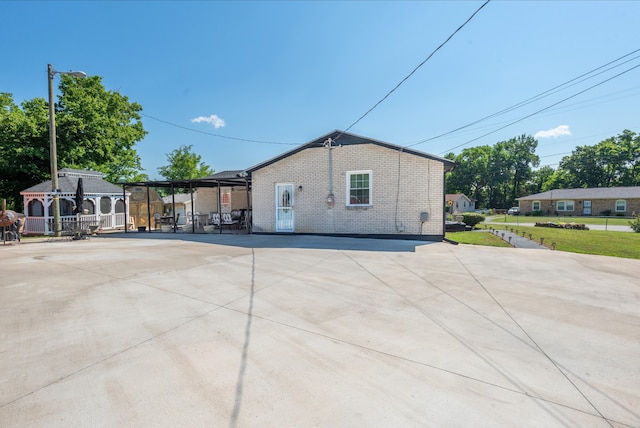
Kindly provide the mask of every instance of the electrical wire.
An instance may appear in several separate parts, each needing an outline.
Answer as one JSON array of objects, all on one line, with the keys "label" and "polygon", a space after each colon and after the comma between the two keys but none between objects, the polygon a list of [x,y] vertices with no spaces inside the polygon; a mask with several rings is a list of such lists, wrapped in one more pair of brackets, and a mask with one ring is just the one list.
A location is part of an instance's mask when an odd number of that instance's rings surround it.
[{"label": "electrical wire", "polygon": [[[640,48],[626,54],[598,67],[543,92],[506,108],[457,128],[439,135],[425,139],[415,143],[405,146],[408,148],[451,134],[479,123],[486,120],[503,114],[537,101],[561,90],[560,88],[565,89],[588,80],[622,65],[639,58],[640,56],[635,57],[615,66],[577,82],[575,81],[591,74],[601,69],[617,62],[640,51]],[[576,82],[571,85],[566,86],[572,82]]]},{"label": "electrical wire", "polygon": [[443,42],[434,50],[430,54],[392,89],[372,107],[361,116],[354,122],[342,131],[334,140],[334,141],[347,132],[363,119],[383,102],[419,69],[429,60],[433,57],[433,55],[437,52],[447,43],[468,23],[492,0],[486,0],[478,9]]},{"label": "electrical wire", "polygon": [[257,143],[263,144],[282,145],[297,146],[299,143],[289,143],[270,141],[257,140],[242,138],[226,136],[219,134],[209,132],[187,127],[155,117],[143,113],[139,113],[143,116],[153,120],[186,130],[202,134],[213,136],[220,138],[238,141]]},{"label": "electrical wire", "polygon": [[633,70],[640,67],[640,64],[637,65],[626,70],[600,82],[574,94],[550,105],[518,119],[487,133],[439,153],[441,155],[473,142],[520,122],[538,114],[564,102],[601,85]]}]

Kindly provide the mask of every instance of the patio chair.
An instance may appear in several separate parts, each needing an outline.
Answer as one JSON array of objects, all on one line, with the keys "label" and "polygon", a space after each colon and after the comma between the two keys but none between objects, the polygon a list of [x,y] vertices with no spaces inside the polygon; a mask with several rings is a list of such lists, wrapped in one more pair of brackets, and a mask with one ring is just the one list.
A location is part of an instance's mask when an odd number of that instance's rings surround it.
[{"label": "patio chair", "polygon": [[239,221],[233,219],[230,213],[222,213],[222,225],[225,226],[232,226],[236,225],[237,228],[239,224]]},{"label": "patio chair", "polygon": [[156,212],[153,216],[154,220],[154,229],[158,229],[161,225],[162,224],[161,220],[161,216],[162,217],[160,213]]},{"label": "patio chair", "polygon": [[210,212],[210,223],[215,226],[218,227],[220,226],[220,216],[218,212]]}]

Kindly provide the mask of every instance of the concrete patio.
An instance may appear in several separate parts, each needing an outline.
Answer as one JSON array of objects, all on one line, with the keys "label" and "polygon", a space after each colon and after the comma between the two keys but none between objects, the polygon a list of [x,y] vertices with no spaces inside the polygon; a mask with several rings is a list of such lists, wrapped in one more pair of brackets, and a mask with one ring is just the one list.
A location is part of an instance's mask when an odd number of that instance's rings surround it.
[{"label": "concrete patio", "polygon": [[640,427],[640,261],[520,248],[497,248],[403,241],[293,236],[218,235],[118,233],[80,241],[29,242],[0,248],[0,427],[15,427],[514,427]]}]

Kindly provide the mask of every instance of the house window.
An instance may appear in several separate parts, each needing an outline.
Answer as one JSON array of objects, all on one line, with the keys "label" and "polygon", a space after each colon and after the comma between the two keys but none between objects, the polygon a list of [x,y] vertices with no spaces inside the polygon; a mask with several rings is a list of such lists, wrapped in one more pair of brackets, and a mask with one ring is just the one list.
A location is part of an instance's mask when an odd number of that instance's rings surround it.
[{"label": "house window", "polygon": [[372,205],[372,200],[371,196],[372,188],[372,171],[352,171],[346,173],[346,179],[347,189],[346,193],[347,197],[346,204],[348,206],[368,206]]},{"label": "house window", "polygon": [[616,200],[615,203],[615,212],[626,212],[626,200]]},{"label": "house window", "polygon": [[569,200],[563,201],[562,200],[557,202],[557,206],[556,211],[563,211],[567,212],[570,211],[574,211],[574,201]]},{"label": "house window", "polygon": [[532,211],[541,211],[541,202],[539,201],[533,201],[532,204]]}]

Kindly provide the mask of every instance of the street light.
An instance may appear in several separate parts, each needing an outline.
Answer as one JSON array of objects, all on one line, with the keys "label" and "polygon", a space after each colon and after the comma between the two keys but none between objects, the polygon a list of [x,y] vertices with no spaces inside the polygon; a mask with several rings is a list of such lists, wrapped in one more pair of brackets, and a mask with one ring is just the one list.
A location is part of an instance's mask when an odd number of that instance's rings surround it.
[{"label": "street light", "polygon": [[49,129],[50,143],[50,164],[52,184],[53,201],[54,229],[54,236],[59,237],[61,233],[60,220],[59,187],[58,181],[57,162],[56,136],[55,121],[54,91],[53,86],[53,82],[55,74],[63,74],[78,78],[86,78],[86,73],[79,71],[62,72],[53,70],[52,64],[48,64],[48,87],[49,109],[49,115],[50,125]]}]

